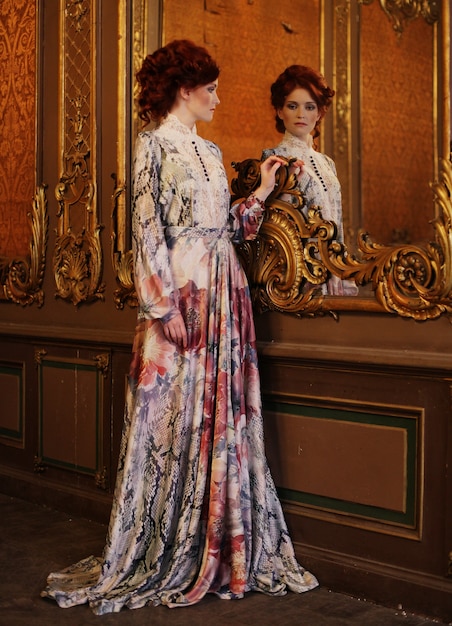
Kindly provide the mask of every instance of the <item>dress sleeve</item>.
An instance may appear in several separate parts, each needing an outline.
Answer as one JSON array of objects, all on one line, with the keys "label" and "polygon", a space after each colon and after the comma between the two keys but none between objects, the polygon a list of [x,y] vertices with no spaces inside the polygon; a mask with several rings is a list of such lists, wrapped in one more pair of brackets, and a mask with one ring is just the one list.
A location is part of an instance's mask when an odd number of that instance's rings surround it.
[{"label": "dress sleeve", "polygon": [[133,167],[132,202],[132,246],[134,265],[134,279],[141,315],[148,319],[160,319],[165,322],[178,313],[178,295],[175,291],[170,267],[168,251],[161,219],[161,209],[159,201],[161,158],[161,148],[151,133],[142,133],[137,136]]}]

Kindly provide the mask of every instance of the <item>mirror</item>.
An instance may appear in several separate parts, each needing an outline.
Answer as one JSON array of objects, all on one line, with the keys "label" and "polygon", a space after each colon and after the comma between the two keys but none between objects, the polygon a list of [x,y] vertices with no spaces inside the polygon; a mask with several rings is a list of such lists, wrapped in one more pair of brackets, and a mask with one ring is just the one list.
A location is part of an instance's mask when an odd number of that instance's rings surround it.
[{"label": "mirror", "polygon": [[[417,319],[430,319],[449,311],[448,299],[451,285],[449,216],[450,212],[450,152],[449,95],[450,13],[449,2],[385,0],[296,0],[295,4],[264,2],[265,10],[259,11],[252,1],[235,12],[217,0],[207,0],[198,17],[182,24],[177,17],[177,7],[167,2],[159,11],[165,27],[164,41],[182,37],[204,42],[221,66],[221,110],[209,126],[198,125],[200,134],[220,144],[231,181],[237,175],[230,164],[260,157],[262,149],[279,143],[269,104],[269,85],[286,65],[302,62],[320,69],[337,93],[324,124],[320,149],[334,158],[342,188],[346,247],[337,246],[328,225],[322,224],[320,215],[310,215],[307,224],[298,226],[316,234],[322,264],[330,272],[353,278],[360,286],[359,297],[313,297],[307,310],[298,291],[299,302],[290,311],[298,315],[348,310],[390,312]],[[134,45],[134,58],[140,60],[147,50]],[[299,271],[292,258],[285,259],[293,273]],[[133,0],[138,14],[144,0]],[[289,311],[288,300],[279,310]],[[358,235],[363,228],[370,236]]]}]

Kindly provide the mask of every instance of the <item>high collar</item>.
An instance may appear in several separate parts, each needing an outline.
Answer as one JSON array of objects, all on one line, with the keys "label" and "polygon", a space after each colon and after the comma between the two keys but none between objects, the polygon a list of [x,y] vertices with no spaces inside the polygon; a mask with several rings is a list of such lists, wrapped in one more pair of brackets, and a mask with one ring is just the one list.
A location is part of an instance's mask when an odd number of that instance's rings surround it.
[{"label": "high collar", "polygon": [[307,154],[312,152],[313,148],[307,144],[304,140],[300,139],[287,131],[285,132],[282,142],[285,145],[297,150],[298,153],[302,153]]},{"label": "high collar", "polygon": [[171,113],[168,113],[165,118],[164,117],[160,124],[160,127],[164,126],[173,130],[175,130],[187,136],[197,135],[196,123],[192,128],[190,128],[179,120],[177,116]]}]

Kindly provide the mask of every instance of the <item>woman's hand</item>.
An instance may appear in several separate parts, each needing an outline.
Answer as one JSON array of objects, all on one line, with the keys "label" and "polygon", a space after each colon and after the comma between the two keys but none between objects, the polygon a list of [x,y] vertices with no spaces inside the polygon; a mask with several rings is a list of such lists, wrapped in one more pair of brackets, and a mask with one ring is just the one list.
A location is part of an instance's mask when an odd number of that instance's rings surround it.
[{"label": "woman's hand", "polygon": [[276,183],[276,173],[280,166],[287,163],[284,159],[275,155],[271,155],[264,161],[260,164],[261,178],[261,185],[255,190],[254,195],[260,201],[265,201],[274,188]]},{"label": "woman's hand", "polygon": [[303,161],[299,159],[294,159],[289,162],[289,174],[295,174],[297,180],[300,180],[300,178],[303,172],[304,165],[305,165],[304,161]]},{"label": "woman's hand", "polygon": [[187,333],[184,321],[182,316],[179,311],[175,316],[165,323],[162,322],[163,331],[165,336],[167,340],[173,343],[182,348],[187,348]]}]

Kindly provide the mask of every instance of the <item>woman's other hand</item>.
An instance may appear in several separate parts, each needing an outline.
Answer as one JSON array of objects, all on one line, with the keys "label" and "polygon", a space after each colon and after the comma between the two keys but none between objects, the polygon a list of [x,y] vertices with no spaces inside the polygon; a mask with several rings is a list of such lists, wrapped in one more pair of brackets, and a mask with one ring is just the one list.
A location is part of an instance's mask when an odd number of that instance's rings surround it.
[{"label": "woman's other hand", "polygon": [[305,163],[302,160],[298,159],[294,159],[289,162],[289,173],[290,175],[295,174],[297,180],[300,180],[301,176],[302,175]]},{"label": "woman's other hand", "polygon": [[184,321],[182,316],[180,312],[168,321],[169,322],[163,323],[162,321],[163,331],[165,336],[167,340],[175,344],[181,348],[187,348],[187,333]]}]

